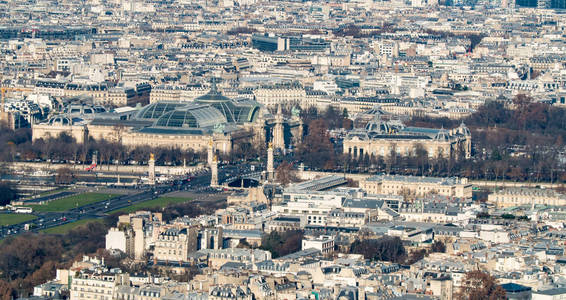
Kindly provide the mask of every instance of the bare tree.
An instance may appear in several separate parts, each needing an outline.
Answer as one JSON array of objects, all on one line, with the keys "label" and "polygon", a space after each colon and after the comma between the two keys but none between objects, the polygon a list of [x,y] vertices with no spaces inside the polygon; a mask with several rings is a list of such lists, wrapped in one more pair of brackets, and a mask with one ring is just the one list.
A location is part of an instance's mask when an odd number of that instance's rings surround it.
[{"label": "bare tree", "polygon": [[492,300],[502,300],[506,299],[506,292],[497,282],[495,278],[487,273],[477,270],[466,273],[466,275],[462,282],[460,292],[456,294],[456,299],[463,300],[483,300],[487,299]]}]

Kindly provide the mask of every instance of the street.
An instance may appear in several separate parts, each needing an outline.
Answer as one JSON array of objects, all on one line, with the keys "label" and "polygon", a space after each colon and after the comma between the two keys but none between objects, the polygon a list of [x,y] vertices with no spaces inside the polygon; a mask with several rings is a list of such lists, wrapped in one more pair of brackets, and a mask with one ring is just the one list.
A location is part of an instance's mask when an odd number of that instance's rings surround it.
[{"label": "street", "polygon": [[[110,212],[138,203],[154,199],[167,194],[174,196],[191,198],[196,201],[214,201],[219,200],[218,189],[210,188],[210,171],[201,171],[196,176],[192,176],[190,181],[181,181],[177,180],[172,183],[160,184],[153,186],[146,186],[140,189],[132,189],[132,193],[124,195],[119,195],[104,201],[89,204],[77,207],[64,212],[34,212],[36,219],[12,225],[4,226],[0,227],[0,239],[4,238],[11,235],[16,235],[28,232],[36,232],[84,219],[103,218]],[[239,164],[237,165],[224,165],[219,168],[219,178],[221,182],[228,178],[250,172],[250,165],[246,164]],[[24,229],[28,225],[28,230]]]}]

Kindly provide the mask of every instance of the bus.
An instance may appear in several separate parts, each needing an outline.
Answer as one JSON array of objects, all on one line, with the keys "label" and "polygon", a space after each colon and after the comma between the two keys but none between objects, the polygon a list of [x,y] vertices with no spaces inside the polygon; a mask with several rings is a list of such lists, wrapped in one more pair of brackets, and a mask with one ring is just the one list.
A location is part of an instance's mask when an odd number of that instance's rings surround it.
[{"label": "bus", "polygon": [[24,214],[28,213],[32,213],[33,211],[31,207],[14,207],[13,209],[15,213],[20,213]]}]

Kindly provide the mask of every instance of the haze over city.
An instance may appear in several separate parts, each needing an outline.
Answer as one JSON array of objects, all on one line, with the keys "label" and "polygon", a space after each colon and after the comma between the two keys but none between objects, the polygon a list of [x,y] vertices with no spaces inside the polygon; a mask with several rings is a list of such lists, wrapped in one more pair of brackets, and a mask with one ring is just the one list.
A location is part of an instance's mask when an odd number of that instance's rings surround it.
[{"label": "haze over city", "polygon": [[361,0],[339,1],[187,0],[2,0],[0,10],[0,300],[389,300],[566,300],[566,34],[566,0]]}]

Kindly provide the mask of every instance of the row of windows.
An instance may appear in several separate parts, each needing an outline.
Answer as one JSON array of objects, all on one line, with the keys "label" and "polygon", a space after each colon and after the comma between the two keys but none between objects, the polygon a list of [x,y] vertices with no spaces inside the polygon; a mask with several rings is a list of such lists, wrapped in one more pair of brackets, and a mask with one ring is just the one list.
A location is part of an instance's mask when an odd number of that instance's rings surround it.
[{"label": "row of windows", "polygon": [[275,226],[271,225],[270,227],[269,225],[269,230],[272,231],[277,231],[281,232],[283,231],[299,229],[299,226]]},{"label": "row of windows", "polygon": [[[360,147],[359,149],[355,145],[353,148],[351,147],[348,148],[348,154],[357,157],[359,152],[359,156],[363,156],[364,154],[364,149]],[[406,155],[415,154],[414,149],[410,149],[409,147],[404,147],[404,149],[403,149],[399,147],[394,148],[394,149],[398,154],[402,154],[404,153]],[[379,150],[380,155],[383,156],[390,153],[393,149],[393,148],[388,148],[386,153],[386,149],[384,147],[380,147]],[[428,148],[428,155],[429,157],[433,157],[435,155],[435,151],[433,147]],[[442,154],[444,151],[442,148],[438,148],[438,153]],[[374,155],[378,152],[374,150],[370,152]]]},{"label": "row of windows", "polygon": [[74,283],[80,285],[84,286],[99,287],[105,287],[108,286],[103,284],[96,282],[98,281],[92,282],[94,281],[80,281],[75,279]]},{"label": "row of windows", "polygon": [[496,197],[496,201],[510,202],[517,203],[529,203],[533,202],[538,203],[552,204],[557,205],[561,205],[566,201],[561,199],[541,199],[537,198],[533,199],[527,198],[507,197]]},{"label": "row of windows", "polygon": [[230,259],[236,261],[251,261],[251,257],[245,256],[234,256],[222,253],[222,254],[211,255],[211,258],[222,259]]},{"label": "row of windows", "polygon": [[316,210],[311,211],[307,211],[303,210],[302,212],[298,210],[294,210],[284,209],[284,212],[287,213],[300,214],[300,213],[304,214],[308,213],[315,214],[324,213],[324,209],[321,209],[321,211],[314,211]]},{"label": "row of windows", "polygon": [[[95,289],[87,288],[89,289],[81,288],[80,288],[80,291],[83,292],[97,293],[104,294],[105,290],[103,289]],[[111,290],[107,290],[106,292],[107,294],[111,294],[112,292]],[[74,287],[74,290],[77,291],[79,290],[77,287]]]},{"label": "row of windows", "polygon": [[162,235],[160,235],[159,238],[159,240],[174,241],[175,241],[179,240],[179,236]]},{"label": "row of windows", "polygon": [[156,245],[156,247],[161,248],[177,248],[181,249],[183,248],[183,244],[179,243],[180,244],[166,243],[159,243],[159,241]]},{"label": "row of windows", "polygon": [[[98,295],[94,295],[91,297],[88,295],[85,297],[84,293],[80,293],[80,297],[82,299],[94,299],[105,300],[109,300],[113,298],[110,296]],[[75,296],[79,295],[77,292],[75,295]]]}]

